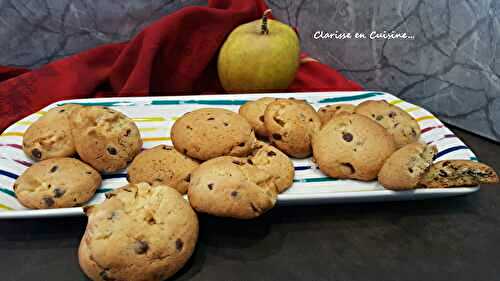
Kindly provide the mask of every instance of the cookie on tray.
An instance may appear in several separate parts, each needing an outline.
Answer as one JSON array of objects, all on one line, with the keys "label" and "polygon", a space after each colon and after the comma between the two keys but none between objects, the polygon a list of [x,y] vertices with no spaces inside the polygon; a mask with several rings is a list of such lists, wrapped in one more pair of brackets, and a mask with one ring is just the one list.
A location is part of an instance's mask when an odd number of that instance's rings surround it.
[{"label": "cookie on tray", "polygon": [[385,161],[396,149],[393,137],[380,125],[367,117],[359,114],[351,114],[345,113],[337,116],[324,125],[313,141],[313,156],[321,171],[331,177],[338,178],[342,178],[355,179],[367,181],[374,180]]},{"label": "cookie on tray", "polygon": [[97,171],[88,165],[74,158],[51,158],[35,163],[24,172],[15,182],[13,188],[20,203],[27,208],[36,209],[61,208],[76,206],[86,202],[92,198],[101,183],[101,176]]},{"label": "cookie on tray", "polygon": [[256,147],[248,158],[247,162],[271,174],[274,178],[274,182],[276,186],[278,193],[281,193],[292,186],[295,172],[293,163],[289,157],[278,149],[268,144],[258,141]]},{"label": "cookie on tray", "polygon": [[79,247],[78,255],[80,267],[91,280],[163,281],[175,274],[188,260],[192,254],[197,241],[199,227],[197,216],[188,203],[176,190],[167,186],[150,186],[146,183],[139,183],[126,186],[113,191],[107,194],[107,199],[102,203],[85,209],[88,219],[88,223]]},{"label": "cookie on tray", "polygon": [[277,192],[273,177],[271,174],[248,163],[246,158],[242,158],[226,156],[222,156],[207,161],[201,164],[192,174],[190,184],[188,191],[189,202],[194,209],[200,212],[222,217],[230,217],[240,219],[249,219],[257,217],[269,210],[274,206],[277,198]]},{"label": "cookie on tray", "polygon": [[389,131],[389,133],[393,136],[398,148],[410,143],[418,141],[421,131],[418,123],[412,116],[402,109],[383,100],[377,101],[371,100],[369,101],[365,101],[359,104],[355,109],[355,113],[364,115],[377,122]]},{"label": "cookie on tray", "polygon": [[353,113],[355,109],[355,106],[351,104],[331,104],[333,105],[328,105],[321,107],[318,111],[318,115],[320,118],[322,125],[326,124],[331,119],[338,114],[343,113]]},{"label": "cookie on tray", "polygon": [[182,194],[186,194],[189,183],[191,174],[193,170],[199,166],[198,162],[178,152],[174,147],[165,145],[159,145],[144,151],[137,155],[128,168],[128,181],[131,183],[135,183],[146,182],[153,186],[160,185],[167,185],[173,187]]},{"label": "cookie on tray", "polygon": [[417,188],[420,179],[423,175],[433,163],[433,158],[437,152],[437,148],[432,145],[427,145],[419,143],[412,143],[400,148],[389,157],[384,164],[378,175],[378,180],[385,188],[393,190],[404,190]]},{"label": "cookie on tray", "polygon": [[494,169],[485,164],[469,160],[442,160],[432,165],[422,177],[419,183],[422,186],[426,188],[447,188],[451,187],[474,186],[481,184],[494,184],[499,182],[498,176]]},{"label": "cookie on tray", "polygon": [[76,150],[81,159],[101,172],[113,172],[125,168],[127,164],[140,152],[142,145],[141,135],[134,121],[122,113],[106,107],[96,106],[86,106],[74,111],[71,115],[72,134],[75,141]]},{"label": "cookie on tray", "polygon": [[82,106],[74,104],[68,104],[53,108],[28,127],[23,136],[23,151],[30,157],[35,160],[41,160],[58,157],[68,157],[75,154],[75,145],[71,133],[70,119],[69,118],[71,112]]},{"label": "cookie on tray", "polygon": [[256,140],[254,132],[248,121],[237,113],[225,109],[215,108],[205,108],[192,111],[185,114],[176,121],[171,130],[171,137],[174,147],[180,152],[193,158],[200,160],[206,160],[224,155],[237,156],[247,156],[252,149]]},{"label": "cookie on tray", "polygon": [[305,101],[292,99],[278,99],[267,106],[264,116],[264,123],[271,143],[288,155],[298,158],[304,158],[310,156],[311,152],[311,144],[313,136],[318,132],[321,126],[321,121],[314,108]]},{"label": "cookie on tray", "polygon": [[254,101],[249,101],[247,102],[239,108],[239,114],[245,118],[250,124],[255,131],[256,135],[263,138],[267,138],[267,132],[264,123],[264,113],[268,105],[272,102],[276,100],[276,98],[267,97],[263,97]]}]

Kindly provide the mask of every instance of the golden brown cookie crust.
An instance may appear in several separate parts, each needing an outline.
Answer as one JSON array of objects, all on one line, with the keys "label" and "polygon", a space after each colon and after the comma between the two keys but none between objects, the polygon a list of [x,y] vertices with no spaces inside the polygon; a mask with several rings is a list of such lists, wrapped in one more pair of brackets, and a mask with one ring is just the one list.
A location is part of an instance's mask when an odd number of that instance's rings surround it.
[{"label": "golden brown cookie crust", "polygon": [[52,158],[35,163],[24,172],[16,181],[14,185],[16,196],[20,203],[28,208],[37,209],[62,208],[76,206],[86,202],[94,196],[96,189],[101,185],[101,177],[99,173],[90,166],[76,159],[70,158]]},{"label": "golden brown cookie crust", "polygon": [[145,183],[129,185],[111,192],[103,203],[86,209],[88,217],[88,223],[79,248],[79,263],[84,273],[93,280],[162,281],[176,273],[187,261],[193,253],[197,241],[199,225],[197,217],[187,201],[175,190],[166,186],[158,186],[152,187]]},{"label": "golden brown cookie crust", "polygon": [[313,107],[305,101],[301,100],[287,99],[279,99],[269,104],[264,114],[265,126],[272,144],[288,155],[298,158],[304,158],[311,155],[311,144],[313,136],[318,132],[321,126],[321,122],[319,117]]},{"label": "golden brown cookie crust", "polygon": [[74,111],[71,115],[72,135],[75,140],[76,150],[81,159],[92,166],[100,172],[113,172],[125,168],[130,161],[139,153],[142,147],[142,142],[139,130],[133,120],[122,113],[109,108],[98,106],[86,106]]},{"label": "golden brown cookie crust", "polygon": [[385,161],[396,149],[394,141],[392,137],[381,125],[362,115],[345,113],[337,116],[326,124],[316,136],[313,141],[313,148],[314,158],[321,171],[331,177],[338,178],[347,178],[367,181],[374,180]]},{"label": "golden brown cookie crust", "polygon": [[225,109],[215,108],[205,108],[186,113],[175,122],[171,131],[171,137],[174,147],[180,152],[193,158],[200,160],[206,160],[225,155],[236,156],[247,156],[253,147],[256,140],[255,135],[252,128],[246,119],[234,112]]},{"label": "golden brown cookie crust", "polygon": [[173,146],[159,145],[144,151],[137,155],[128,168],[128,181],[131,183],[135,183],[146,182],[153,186],[160,185],[167,185],[172,187],[179,191],[182,194],[186,194],[189,184],[191,172],[199,166],[198,162],[180,153]]},{"label": "golden brown cookie crust", "polygon": [[358,105],[355,110],[355,113],[364,115],[379,123],[381,125],[388,130],[389,133],[393,136],[398,148],[410,143],[417,142],[420,136],[421,132],[418,122],[409,114],[405,111],[398,107],[389,103],[385,100],[377,101],[369,100],[371,101],[365,101]]},{"label": "golden brown cookie crust", "polygon": [[326,124],[327,122],[333,118],[338,114],[343,113],[354,113],[355,107],[354,105],[350,104],[330,104],[332,105],[328,105],[321,107],[318,111],[318,115],[320,118],[322,125]]}]

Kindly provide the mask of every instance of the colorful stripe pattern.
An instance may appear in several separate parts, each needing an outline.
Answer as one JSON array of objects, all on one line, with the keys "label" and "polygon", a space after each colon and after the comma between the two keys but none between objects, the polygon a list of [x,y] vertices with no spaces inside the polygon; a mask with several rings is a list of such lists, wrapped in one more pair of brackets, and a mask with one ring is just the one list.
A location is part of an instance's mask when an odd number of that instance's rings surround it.
[{"label": "colorful stripe pattern", "polygon": [[[217,106],[235,110],[250,99],[258,99],[259,95],[253,95],[223,99],[219,98],[206,100],[201,98],[191,99],[178,99],[174,100],[164,99],[150,100],[118,99],[98,101],[88,100],[80,100],[74,103],[85,105],[94,105],[122,107],[145,107],[138,116],[131,115],[132,119],[136,122],[141,132],[146,148],[150,147],[158,143],[167,143],[171,140],[167,130],[175,120],[185,112],[195,107]],[[436,145],[439,150],[435,158],[437,160],[450,159],[446,157],[477,160],[473,153],[465,145],[431,114],[423,109],[384,93],[372,92],[351,94],[337,94],[333,96],[328,96],[320,93],[308,95],[297,94],[295,97],[299,99],[306,99],[312,104],[319,107],[329,103],[340,103],[351,102],[356,104],[368,99],[386,100],[390,103],[398,106],[413,116],[421,125],[422,141]],[[10,201],[4,201],[3,196],[16,197],[11,187],[21,172],[32,164],[23,153],[21,144],[23,133],[29,125],[47,111],[41,111],[18,122],[0,136],[0,187],[0,210],[15,210],[21,208]],[[341,185],[343,181],[327,177],[320,172],[315,164],[308,160],[302,160],[295,164],[296,176],[294,180],[294,185],[288,192],[293,193],[295,189],[300,190],[301,194],[309,192],[314,193],[315,188],[333,188],[337,185]],[[116,186],[126,181],[126,173],[103,174],[103,187],[97,191],[96,202],[102,200],[103,193],[113,190],[109,185]],[[146,109],[151,106],[152,110]],[[10,163],[6,167],[5,163]]]}]

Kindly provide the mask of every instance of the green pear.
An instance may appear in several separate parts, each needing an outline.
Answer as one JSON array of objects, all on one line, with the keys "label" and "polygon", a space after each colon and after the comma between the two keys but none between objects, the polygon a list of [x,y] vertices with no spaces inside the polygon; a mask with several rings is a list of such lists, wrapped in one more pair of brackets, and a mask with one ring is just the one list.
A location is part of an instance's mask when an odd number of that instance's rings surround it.
[{"label": "green pear", "polygon": [[261,19],[240,25],[231,32],[221,48],[218,58],[218,75],[223,88],[229,92],[261,92],[287,89],[294,79],[299,65],[300,47],[299,39],[295,31],[289,26],[276,20],[266,18],[271,10],[267,10]]}]

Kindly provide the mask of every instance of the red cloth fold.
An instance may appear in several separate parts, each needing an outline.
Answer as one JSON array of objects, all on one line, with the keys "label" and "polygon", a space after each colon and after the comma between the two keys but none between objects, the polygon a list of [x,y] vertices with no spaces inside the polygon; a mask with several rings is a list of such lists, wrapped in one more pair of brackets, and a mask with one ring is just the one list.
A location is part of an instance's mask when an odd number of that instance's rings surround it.
[{"label": "red cloth fold", "polygon": [[[216,61],[218,51],[227,35],[238,25],[260,18],[266,6],[262,0],[245,1],[233,0],[211,0],[207,7],[188,7],[166,16],[152,24],[128,42],[101,46],[51,63],[31,71],[17,68],[0,67],[0,131],[19,119],[36,111],[53,102],[66,99],[98,97],[195,94],[208,93],[224,93],[217,78]],[[293,91],[360,90],[360,85],[348,80],[331,68],[318,62],[310,61],[301,64],[296,79],[288,90]]]}]

